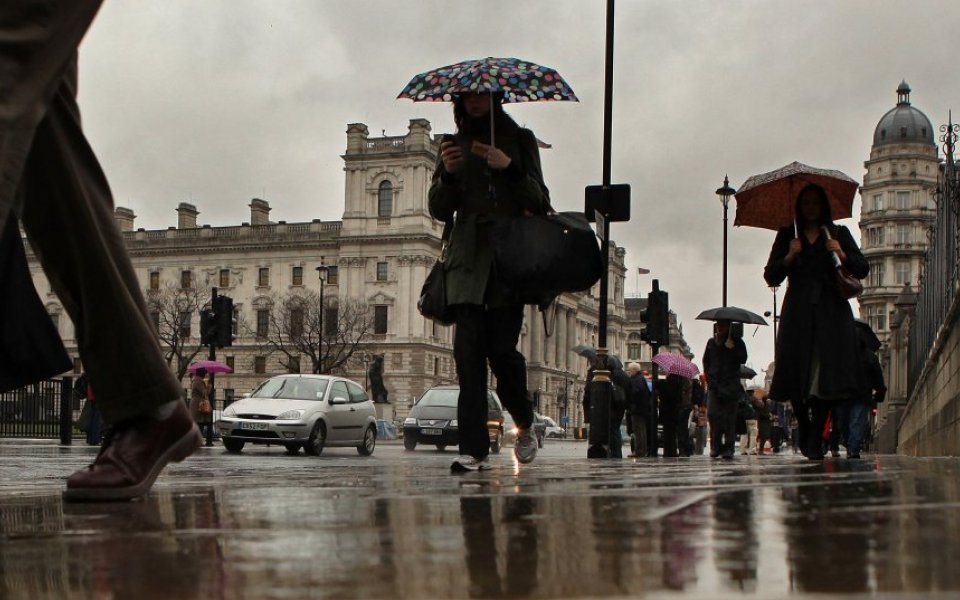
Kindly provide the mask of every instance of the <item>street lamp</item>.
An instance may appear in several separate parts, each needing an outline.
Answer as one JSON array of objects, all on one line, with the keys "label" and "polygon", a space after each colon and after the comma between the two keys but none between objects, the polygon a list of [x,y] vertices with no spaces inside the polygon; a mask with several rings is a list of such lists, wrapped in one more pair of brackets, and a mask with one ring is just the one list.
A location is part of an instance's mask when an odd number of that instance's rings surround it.
[{"label": "street lamp", "polygon": [[329,270],[327,266],[321,264],[321,266],[316,267],[320,282],[319,334],[318,351],[318,367],[321,374],[323,371],[323,337],[324,333],[323,324],[325,308],[324,299],[324,285]]},{"label": "street lamp", "polygon": [[728,208],[730,197],[734,195],[736,190],[730,187],[728,177],[725,175],[723,187],[717,189],[716,194],[720,197],[723,208],[723,255],[722,288],[722,306],[727,307],[727,238]]}]

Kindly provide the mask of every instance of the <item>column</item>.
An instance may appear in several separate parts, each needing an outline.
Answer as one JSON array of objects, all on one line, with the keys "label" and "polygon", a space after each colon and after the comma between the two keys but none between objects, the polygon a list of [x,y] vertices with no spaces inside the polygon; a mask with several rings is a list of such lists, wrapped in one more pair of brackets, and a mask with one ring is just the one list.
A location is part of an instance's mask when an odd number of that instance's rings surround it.
[{"label": "column", "polygon": [[558,343],[557,367],[561,370],[566,370],[570,359],[572,345],[568,344],[567,327],[567,309],[558,305],[556,319],[556,330],[554,335]]}]

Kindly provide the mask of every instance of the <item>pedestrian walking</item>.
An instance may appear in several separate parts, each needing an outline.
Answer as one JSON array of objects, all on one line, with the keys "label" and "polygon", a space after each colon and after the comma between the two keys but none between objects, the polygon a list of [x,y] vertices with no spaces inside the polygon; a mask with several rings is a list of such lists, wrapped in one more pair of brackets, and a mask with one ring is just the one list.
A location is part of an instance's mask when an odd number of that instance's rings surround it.
[{"label": "pedestrian walking", "polygon": [[648,426],[647,421],[650,415],[651,403],[651,395],[646,379],[643,375],[639,364],[631,361],[626,368],[626,372],[630,380],[630,386],[627,401],[629,416],[631,421],[632,439],[631,451],[634,456],[641,457],[648,455],[648,443],[647,436]]},{"label": "pedestrian walking", "polygon": [[663,427],[663,457],[678,457],[682,405],[683,401],[684,384],[685,378],[675,374],[670,374],[664,379],[656,383],[660,405],[660,421]]},{"label": "pedestrian walking", "polygon": [[[109,428],[94,463],[67,478],[65,500],[122,500],[144,495],[168,462],[182,460],[194,452],[201,438],[182,399],[182,390],[162,357],[140,287],[116,224],[109,185],[83,133],[77,102],[77,47],[99,9],[101,0],[8,0],[0,4],[0,79],[3,83],[0,100],[0,237],[15,237],[14,244],[3,243],[4,252],[17,253],[20,221],[50,282],[75,326],[79,354],[96,395],[97,406]],[[5,288],[0,298],[15,292]],[[11,258],[3,255],[0,265]]]},{"label": "pedestrian walking", "polygon": [[[533,429],[533,406],[527,392],[525,357],[516,349],[523,321],[524,305],[521,299],[493,275],[493,249],[488,240],[495,217],[520,217],[527,213],[541,214],[550,210],[549,193],[543,181],[536,137],[530,130],[519,127],[503,110],[501,93],[481,94],[462,93],[455,95],[453,106],[456,135],[443,141],[428,196],[430,214],[436,219],[453,224],[445,265],[447,303],[455,310],[454,356],[460,388],[458,415],[460,438],[459,456],[450,467],[454,470],[475,470],[488,468],[489,443],[487,429],[487,362],[496,377],[498,394],[520,430],[515,447],[515,453],[520,463],[528,463],[536,457],[537,444]],[[491,134],[495,132],[496,145],[492,145]]]},{"label": "pedestrian walking", "polygon": [[860,349],[860,366],[862,373],[862,386],[856,397],[843,405],[846,421],[846,455],[848,459],[859,459],[868,433],[869,414],[878,404],[884,401],[887,389],[884,380],[882,369],[876,353],[879,343],[872,331],[866,332],[859,322],[857,329]]},{"label": "pedestrian walking", "polygon": [[194,420],[205,434],[207,447],[212,446],[212,429],[213,425],[212,412],[212,406],[210,399],[212,390],[209,381],[206,369],[201,367],[195,370],[191,383],[190,411]]},{"label": "pedestrian walking", "polygon": [[708,386],[707,403],[708,416],[711,436],[711,458],[721,457],[730,460],[734,457],[737,407],[745,392],[739,380],[740,366],[747,361],[747,351],[743,340],[734,334],[730,321],[723,320],[715,322],[714,335],[707,343],[703,357],[703,364]]},{"label": "pedestrian walking", "polygon": [[754,401],[756,410],[757,424],[756,454],[763,455],[765,451],[765,446],[769,441],[771,450],[773,453],[773,417],[768,396],[765,390],[759,389],[754,392]]},{"label": "pedestrian walking", "polygon": [[755,394],[755,387],[746,391],[739,405],[739,413],[738,418],[743,419],[744,423],[743,429],[739,431],[740,435],[740,450],[742,455],[753,454],[757,454],[757,445],[758,427],[757,410]]},{"label": "pedestrian walking", "polygon": [[706,446],[707,434],[707,425],[708,421],[707,416],[706,396],[704,389],[706,378],[705,374],[701,373],[698,379],[692,382],[692,408],[690,417],[692,422],[694,431],[692,443],[693,445],[692,451],[694,455],[702,455]]},{"label": "pedestrian walking", "polygon": [[828,410],[835,404],[855,397],[859,389],[858,349],[852,311],[838,284],[838,270],[834,262],[835,258],[851,276],[861,280],[868,274],[869,267],[847,228],[833,225],[829,200],[824,188],[810,183],[798,195],[795,206],[795,227],[783,227],[777,232],[764,273],[765,281],[772,286],[779,285],[787,278],[789,283],[781,311],[777,345],[777,366],[769,394],[776,400],[792,402],[798,422],[801,450],[810,460],[823,459],[823,450],[820,438]]}]

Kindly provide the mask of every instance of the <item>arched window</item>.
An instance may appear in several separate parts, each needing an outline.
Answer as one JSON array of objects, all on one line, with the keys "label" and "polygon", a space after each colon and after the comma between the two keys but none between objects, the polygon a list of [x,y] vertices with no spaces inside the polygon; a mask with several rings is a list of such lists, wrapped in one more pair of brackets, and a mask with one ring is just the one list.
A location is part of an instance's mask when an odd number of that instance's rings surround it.
[{"label": "arched window", "polygon": [[391,182],[385,180],[379,184],[378,199],[378,217],[390,217],[392,213],[393,187]]}]

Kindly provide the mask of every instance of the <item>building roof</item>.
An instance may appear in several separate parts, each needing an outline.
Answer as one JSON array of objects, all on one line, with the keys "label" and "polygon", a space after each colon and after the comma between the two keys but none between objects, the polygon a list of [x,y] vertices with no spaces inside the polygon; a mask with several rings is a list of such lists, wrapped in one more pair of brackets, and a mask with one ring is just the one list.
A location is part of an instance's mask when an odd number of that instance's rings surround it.
[{"label": "building roof", "polygon": [[911,105],[909,97],[911,90],[907,82],[903,81],[897,89],[898,100],[897,105],[883,116],[878,123],[875,130],[873,146],[891,144],[914,143],[921,143],[935,145],[934,138],[934,130],[930,121],[924,113]]}]

